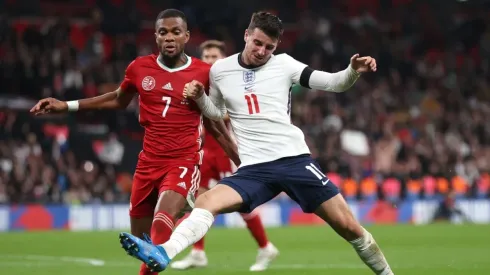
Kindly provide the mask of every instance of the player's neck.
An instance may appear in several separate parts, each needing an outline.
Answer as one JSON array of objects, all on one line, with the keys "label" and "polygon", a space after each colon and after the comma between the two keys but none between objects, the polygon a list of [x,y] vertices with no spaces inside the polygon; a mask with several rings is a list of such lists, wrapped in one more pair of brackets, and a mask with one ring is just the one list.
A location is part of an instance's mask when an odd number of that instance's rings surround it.
[{"label": "player's neck", "polygon": [[160,54],[158,58],[161,63],[167,67],[172,69],[181,67],[185,65],[188,61],[188,58],[186,54],[184,53],[183,53],[178,56],[174,57],[167,57]]}]

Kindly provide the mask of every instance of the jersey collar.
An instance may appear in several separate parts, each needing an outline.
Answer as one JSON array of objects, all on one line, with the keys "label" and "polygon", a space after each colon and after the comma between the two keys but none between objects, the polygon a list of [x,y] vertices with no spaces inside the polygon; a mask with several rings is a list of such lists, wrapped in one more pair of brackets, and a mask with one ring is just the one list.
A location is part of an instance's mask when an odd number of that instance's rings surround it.
[{"label": "jersey collar", "polygon": [[[259,68],[263,66],[268,62],[271,60],[269,59],[265,64],[258,66],[248,65],[244,63],[241,57],[242,57],[242,53],[241,51],[238,55],[238,62],[240,66],[246,69],[255,69]],[[272,59],[274,55],[271,55],[271,57]]]},{"label": "jersey collar", "polygon": [[187,68],[191,65],[192,61],[192,59],[190,56],[186,55],[187,59],[187,62],[183,65],[179,67],[174,68],[170,68],[166,66],[160,61],[159,56],[157,56],[156,61],[159,66],[160,67],[164,70],[173,73],[171,72],[175,72],[183,70]]}]

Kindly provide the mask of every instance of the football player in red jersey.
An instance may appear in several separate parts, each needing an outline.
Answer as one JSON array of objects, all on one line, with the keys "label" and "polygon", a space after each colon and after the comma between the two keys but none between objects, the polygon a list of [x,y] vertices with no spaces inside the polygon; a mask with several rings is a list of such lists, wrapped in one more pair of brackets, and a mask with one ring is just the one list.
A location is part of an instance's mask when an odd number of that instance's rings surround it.
[{"label": "football player in red jersey", "polygon": [[[200,195],[215,186],[220,180],[236,171],[236,167],[234,167],[233,163],[213,137],[210,132],[205,131],[204,142],[204,157],[201,169],[202,176],[199,191]],[[249,214],[241,214],[250,232],[258,244],[259,249],[256,261],[250,268],[251,271],[263,271],[269,266],[270,262],[276,258],[279,252],[275,246],[269,242],[260,217],[255,211]],[[195,243],[189,255],[183,259],[170,264],[173,269],[186,269],[194,267],[203,267],[207,266],[208,262],[204,249],[204,238]],[[220,59],[226,57],[225,50],[225,43],[215,40],[209,40],[204,42],[200,45],[201,55],[201,60],[211,65]]]},{"label": "football player in red jersey", "polygon": [[[188,41],[190,36],[185,15],[180,11],[173,9],[166,9],[158,15],[155,26],[155,37],[160,54],[137,57],[127,68],[124,79],[118,90],[97,97],[65,102],[50,98],[40,100],[30,111],[36,115],[69,111],[103,109],[125,109],[136,94],[139,96],[140,115],[139,120],[145,131],[142,151],[139,155],[138,162],[133,180],[129,212],[130,216],[132,234],[144,238],[144,234],[150,234],[153,243],[162,243],[168,240],[173,230],[175,221],[181,217],[184,210],[193,206],[194,197],[198,190],[201,175],[199,169],[203,154],[201,147],[202,118],[200,110],[194,102],[183,98],[182,92],[186,83],[196,79],[208,86],[210,66],[198,59],[187,56],[184,52],[185,45]],[[217,123],[205,119],[206,128],[230,156],[236,165],[240,165],[235,145],[222,121]],[[140,274],[153,274],[142,264]]]}]

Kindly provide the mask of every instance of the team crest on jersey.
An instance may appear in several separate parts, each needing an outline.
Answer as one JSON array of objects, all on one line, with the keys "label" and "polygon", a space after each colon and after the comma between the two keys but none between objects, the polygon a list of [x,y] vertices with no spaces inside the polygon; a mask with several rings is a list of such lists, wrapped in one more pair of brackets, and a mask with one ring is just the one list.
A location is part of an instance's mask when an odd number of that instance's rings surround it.
[{"label": "team crest on jersey", "polygon": [[142,88],[146,91],[151,91],[155,86],[156,82],[154,78],[150,76],[146,76],[142,81]]},{"label": "team crest on jersey", "polygon": [[253,71],[244,71],[243,74],[243,81],[246,83],[250,83],[254,81],[255,79],[255,72]]}]

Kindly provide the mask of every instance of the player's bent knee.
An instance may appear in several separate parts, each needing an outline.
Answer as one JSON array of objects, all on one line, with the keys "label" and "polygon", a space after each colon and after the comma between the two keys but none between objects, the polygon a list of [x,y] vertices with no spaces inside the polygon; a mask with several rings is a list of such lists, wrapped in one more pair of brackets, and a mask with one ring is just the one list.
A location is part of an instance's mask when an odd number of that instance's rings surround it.
[{"label": "player's bent knee", "polygon": [[204,194],[206,192],[210,190],[208,189],[203,187],[199,187],[198,192],[198,196],[200,196]]},{"label": "player's bent knee", "polygon": [[228,186],[220,184],[218,185],[197,198],[195,205],[196,208],[200,208],[205,209],[209,211],[215,215],[237,211],[243,203],[243,199],[235,190]]},{"label": "player's bent knee", "polygon": [[182,210],[185,209],[188,203],[185,197],[181,194],[172,190],[166,190],[160,194],[155,211],[155,213],[162,211],[167,213],[175,218],[179,218],[182,214]]}]

